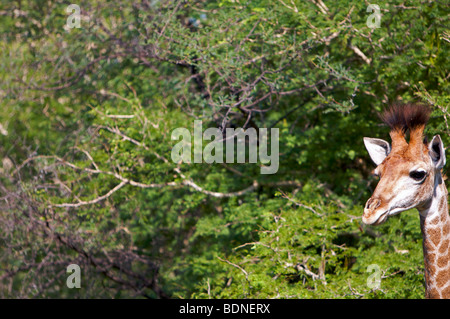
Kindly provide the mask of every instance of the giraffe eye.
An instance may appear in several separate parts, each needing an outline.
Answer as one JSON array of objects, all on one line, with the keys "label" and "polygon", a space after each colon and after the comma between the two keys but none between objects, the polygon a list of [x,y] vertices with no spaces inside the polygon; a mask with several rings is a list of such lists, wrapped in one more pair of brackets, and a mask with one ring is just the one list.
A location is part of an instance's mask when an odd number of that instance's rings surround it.
[{"label": "giraffe eye", "polygon": [[417,181],[421,181],[426,176],[426,172],[424,171],[413,171],[409,173],[410,177]]}]

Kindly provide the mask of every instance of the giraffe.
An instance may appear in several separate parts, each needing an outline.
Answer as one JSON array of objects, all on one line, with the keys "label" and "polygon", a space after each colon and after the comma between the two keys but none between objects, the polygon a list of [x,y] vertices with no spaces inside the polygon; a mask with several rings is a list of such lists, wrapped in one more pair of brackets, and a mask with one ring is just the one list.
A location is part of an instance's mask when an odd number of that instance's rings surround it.
[{"label": "giraffe", "polygon": [[[424,128],[428,121],[431,111],[427,106],[413,103],[397,104],[392,105],[383,112],[380,117],[390,128],[391,146],[387,141],[376,138],[364,138],[364,144],[371,158],[377,166],[373,172],[379,179],[377,186],[365,206],[362,221],[368,225],[378,225],[384,223],[388,217],[416,207],[419,212],[421,229],[423,240],[425,291],[425,298],[450,299],[450,220],[447,201],[448,193],[444,181],[442,170],[446,162],[444,146],[439,135],[435,135],[429,143],[423,136]],[[409,142],[405,139],[409,131]]]}]

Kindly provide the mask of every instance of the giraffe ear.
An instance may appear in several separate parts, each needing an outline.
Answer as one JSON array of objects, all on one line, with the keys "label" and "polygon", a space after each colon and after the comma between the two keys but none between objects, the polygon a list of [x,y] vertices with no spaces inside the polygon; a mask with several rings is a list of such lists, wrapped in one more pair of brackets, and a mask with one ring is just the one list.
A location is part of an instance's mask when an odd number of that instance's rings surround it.
[{"label": "giraffe ear", "polygon": [[443,168],[446,162],[445,151],[443,143],[439,135],[435,135],[429,145],[429,155],[435,168],[439,170]]},{"label": "giraffe ear", "polygon": [[372,138],[364,137],[364,143],[367,150],[370,156],[373,161],[377,166],[383,162],[384,160],[389,154],[391,150],[389,143],[384,140],[376,138]]}]

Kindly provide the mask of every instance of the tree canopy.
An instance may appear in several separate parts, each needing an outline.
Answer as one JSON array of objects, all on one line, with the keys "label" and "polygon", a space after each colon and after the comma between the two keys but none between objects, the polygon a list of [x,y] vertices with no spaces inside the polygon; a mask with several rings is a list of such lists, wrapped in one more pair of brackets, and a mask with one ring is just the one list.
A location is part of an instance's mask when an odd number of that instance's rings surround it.
[{"label": "tree canopy", "polygon": [[[450,145],[449,118],[449,4],[445,1],[377,1],[377,7],[363,1],[282,0],[158,1],[81,1],[69,8],[68,1],[7,1],[0,4],[0,198],[0,296],[12,298],[141,298],[423,298],[424,292],[422,241],[417,210],[405,212],[376,228],[361,223],[362,208],[378,181],[370,175],[374,167],[363,145],[364,136],[388,139],[388,128],[380,123],[378,113],[393,101],[414,101],[429,104],[433,111],[426,135],[440,134],[446,146]],[[174,162],[170,154],[178,141],[172,138],[172,132],[179,127],[194,132],[194,121],[201,121],[203,128],[239,128],[256,130],[278,128],[279,164],[276,174],[260,174],[265,162],[201,163]],[[81,289],[70,289],[66,284],[69,264],[81,266]],[[379,273],[381,285],[370,285],[374,268]]]}]

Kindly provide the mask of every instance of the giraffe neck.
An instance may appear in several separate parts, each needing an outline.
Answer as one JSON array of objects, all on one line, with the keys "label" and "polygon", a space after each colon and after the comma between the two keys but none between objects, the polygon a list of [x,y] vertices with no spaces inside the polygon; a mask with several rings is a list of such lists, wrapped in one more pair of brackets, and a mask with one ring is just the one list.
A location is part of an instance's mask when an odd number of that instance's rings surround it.
[{"label": "giraffe neck", "polygon": [[450,220],[447,201],[448,193],[444,182],[439,172],[435,179],[434,191],[432,199],[428,207],[424,209],[419,209],[422,233],[423,237],[424,271],[425,275],[426,295],[427,298],[443,298],[450,299],[450,253],[449,249],[450,245]]}]

